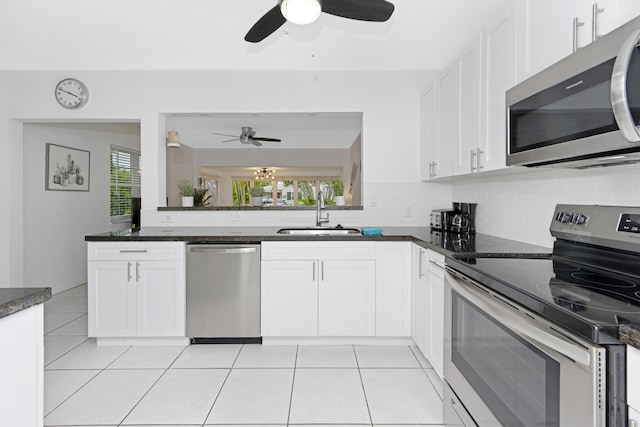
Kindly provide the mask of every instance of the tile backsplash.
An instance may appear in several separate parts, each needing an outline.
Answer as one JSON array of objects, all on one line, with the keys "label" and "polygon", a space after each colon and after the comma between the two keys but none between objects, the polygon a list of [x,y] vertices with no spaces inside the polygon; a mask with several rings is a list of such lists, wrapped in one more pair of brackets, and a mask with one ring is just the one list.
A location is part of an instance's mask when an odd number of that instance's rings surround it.
[{"label": "tile backsplash", "polygon": [[547,168],[527,169],[521,173],[483,178],[479,175],[452,185],[453,201],[478,202],[476,221],[476,226],[479,233],[487,234],[544,246],[551,247],[554,240],[548,231],[555,207],[558,203],[640,206],[640,165],[630,165],[584,170]]}]

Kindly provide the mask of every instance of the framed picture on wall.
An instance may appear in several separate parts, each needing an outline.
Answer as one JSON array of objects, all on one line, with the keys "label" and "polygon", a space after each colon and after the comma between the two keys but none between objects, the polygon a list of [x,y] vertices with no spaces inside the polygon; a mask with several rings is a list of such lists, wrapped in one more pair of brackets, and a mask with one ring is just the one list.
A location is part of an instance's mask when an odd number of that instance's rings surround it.
[{"label": "framed picture on wall", "polygon": [[56,191],[89,191],[90,163],[90,152],[88,151],[47,143],[46,146],[46,176],[45,189]]}]

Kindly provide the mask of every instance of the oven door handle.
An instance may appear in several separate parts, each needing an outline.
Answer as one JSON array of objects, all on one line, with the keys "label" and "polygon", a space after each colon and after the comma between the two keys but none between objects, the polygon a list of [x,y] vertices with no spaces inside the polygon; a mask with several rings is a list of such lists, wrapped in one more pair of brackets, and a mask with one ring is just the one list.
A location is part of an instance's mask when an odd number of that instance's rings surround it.
[{"label": "oven door handle", "polygon": [[[461,285],[455,287],[455,291],[462,295],[483,311],[508,328],[522,337],[536,344],[545,346],[555,351],[572,360],[585,366],[590,366],[591,362],[591,355],[587,348],[581,347],[570,341],[564,338],[550,334],[524,320],[519,316],[508,312],[510,309],[506,303],[500,303],[487,299],[488,294],[480,291],[476,285],[469,279],[448,269],[447,272],[462,280],[455,280],[455,284]],[[500,299],[494,298],[497,302]]]}]

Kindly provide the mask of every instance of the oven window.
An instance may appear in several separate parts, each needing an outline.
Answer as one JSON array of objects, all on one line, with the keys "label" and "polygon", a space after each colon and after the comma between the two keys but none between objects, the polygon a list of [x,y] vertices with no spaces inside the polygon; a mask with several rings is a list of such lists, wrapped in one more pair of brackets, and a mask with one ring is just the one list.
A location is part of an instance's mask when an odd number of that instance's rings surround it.
[{"label": "oven window", "polygon": [[548,427],[559,426],[560,403],[559,392],[560,364],[555,360],[487,315],[466,299],[453,291],[452,296],[452,361],[480,397],[503,425],[514,426],[543,426]]}]

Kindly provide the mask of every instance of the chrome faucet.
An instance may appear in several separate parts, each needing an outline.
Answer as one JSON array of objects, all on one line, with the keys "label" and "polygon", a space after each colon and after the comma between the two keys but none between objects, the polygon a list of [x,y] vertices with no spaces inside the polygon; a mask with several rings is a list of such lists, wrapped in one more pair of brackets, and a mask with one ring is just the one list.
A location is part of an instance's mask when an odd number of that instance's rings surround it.
[{"label": "chrome faucet", "polygon": [[322,216],[322,211],[325,207],[324,200],[324,194],[321,190],[318,194],[316,208],[316,226],[321,227],[323,223],[329,223],[329,214],[327,211],[326,216]]}]

